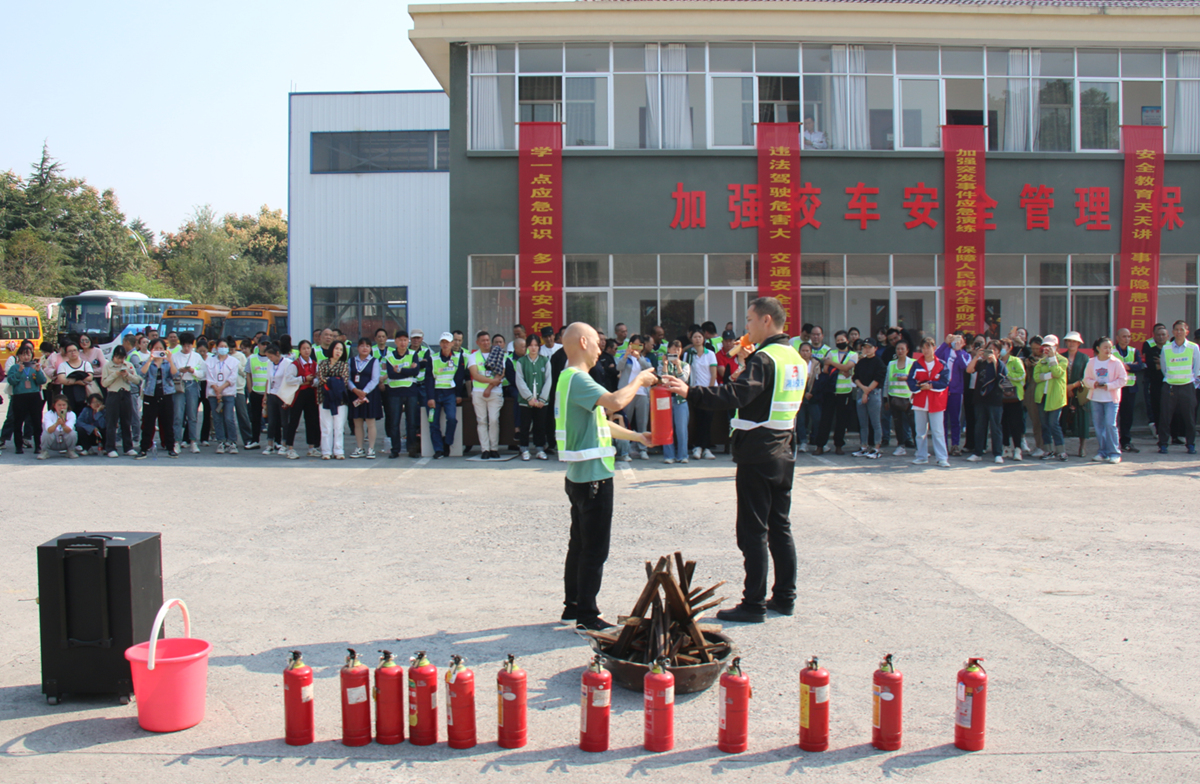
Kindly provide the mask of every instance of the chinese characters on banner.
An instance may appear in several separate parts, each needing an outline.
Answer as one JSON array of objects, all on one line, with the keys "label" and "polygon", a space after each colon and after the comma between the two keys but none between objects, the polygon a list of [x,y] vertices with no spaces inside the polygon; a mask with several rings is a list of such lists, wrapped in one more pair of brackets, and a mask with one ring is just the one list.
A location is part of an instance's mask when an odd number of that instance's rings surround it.
[{"label": "chinese characters on banner", "polygon": [[548,326],[557,330],[563,323],[564,312],[563,291],[563,250],[561,197],[562,179],[562,124],[555,122],[524,122],[518,124],[520,141],[518,173],[519,195],[518,319],[526,324],[530,333],[536,333]]},{"label": "chinese characters on banner", "polygon": [[[796,189],[800,175],[800,140],[798,123],[758,123],[757,128],[757,163],[758,167],[757,204],[753,214],[757,218],[758,236],[758,295],[776,297],[787,312],[787,326],[797,335],[800,322],[800,227],[793,224],[793,212],[796,208]],[[743,186],[742,197],[749,197]],[[742,219],[749,216],[743,211]]]},{"label": "chinese characters on banner", "polygon": [[984,289],[985,229],[995,227],[985,222],[991,215],[986,210],[995,204],[985,195],[985,128],[981,126],[944,126],[941,131],[944,154],[944,190],[947,213],[944,220],[946,324],[949,332],[960,330],[981,335],[985,329],[983,293]]},{"label": "chinese characters on banner", "polygon": [[1163,128],[1159,126],[1121,126],[1124,155],[1124,184],[1122,200],[1120,283],[1117,297],[1116,328],[1129,328],[1135,344],[1150,339],[1157,311],[1157,289],[1159,274],[1160,232],[1163,195]]}]

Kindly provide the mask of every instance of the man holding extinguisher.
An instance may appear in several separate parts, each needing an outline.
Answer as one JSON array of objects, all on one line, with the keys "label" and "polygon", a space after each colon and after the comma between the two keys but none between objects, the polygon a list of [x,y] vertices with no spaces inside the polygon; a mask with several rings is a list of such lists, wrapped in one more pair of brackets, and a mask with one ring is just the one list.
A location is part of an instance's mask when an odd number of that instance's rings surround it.
[{"label": "man holding extinguisher", "polygon": [[603,410],[618,412],[631,404],[639,388],[653,386],[658,379],[652,369],[641,370],[624,388],[609,392],[588,374],[599,358],[602,348],[597,331],[587,324],[577,322],[570,325],[562,336],[567,362],[557,381],[554,408],[556,439],[559,460],[568,463],[565,487],[571,506],[571,527],[564,571],[564,609],[561,620],[575,623],[577,629],[598,631],[614,626],[602,619],[596,601],[601,585],[604,564],[609,552],[613,512],[614,438],[651,445],[651,434],[633,432],[608,421]]},{"label": "man holding extinguisher", "polygon": [[[732,420],[732,455],[737,467],[737,543],[744,556],[745,576],[743,598],[737,607],[717,612],[718,619],[729,622],[764,623],[768,609],[784,615],[793,615],[796,597],[797,559],[789,518],[794,468],[794,419],[800,407],[807,379],[807,364],[788,343],[785,310],[776,298],[762,297],[751,301],[746,316],[746,332],[750,343],[756,347],[746,360],[744,372],[732,383],[714,387],[688,387],[680,378],[664,377],[661,382],[672,392],[686,397],[690,405],[715,410],[737,409]],[[768,556],[775,568],[775,580],[770,601],[767,597]],[[739,356],[748,350],[739,346],[735,351]]]}]

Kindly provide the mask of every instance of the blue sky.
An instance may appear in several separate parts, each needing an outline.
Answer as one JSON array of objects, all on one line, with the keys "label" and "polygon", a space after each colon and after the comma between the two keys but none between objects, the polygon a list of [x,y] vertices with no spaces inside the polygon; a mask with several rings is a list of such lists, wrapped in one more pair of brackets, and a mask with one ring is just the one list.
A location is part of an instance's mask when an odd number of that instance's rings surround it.
[{"label": "blue sky", "polygon": [[154,231],[175,230],[198,205],[211,204],[218,214],[256,212],[260,205],[286,209],[287,92],[438,89],[437,83],[406,37],[412,23],[405,2],[370,0],[268,2],[217,0],[200,3],[123,0],[113,3],[79,2],[14,2],[5,3],[0,72],[5,74],[4,107],[0,111],[0,170],[11,169],[25,177],[45,141],[70,175],[83,177],[100,189],[114,188],[127,218],[141,217]]}]

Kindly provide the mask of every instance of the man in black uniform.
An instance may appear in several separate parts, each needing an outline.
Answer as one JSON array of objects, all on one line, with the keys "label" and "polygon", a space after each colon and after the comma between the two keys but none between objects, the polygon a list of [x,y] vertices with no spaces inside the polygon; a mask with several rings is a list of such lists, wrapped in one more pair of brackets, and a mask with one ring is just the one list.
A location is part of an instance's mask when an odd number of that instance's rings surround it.
[{"label": "man in black uniform", "polygon": [[[744,556],[745,577],[743,599],[738,606],[716,613],[719,620],[747,623],[763,623],[767,608],[784,615],[793,615],[796,597],[797,559],[789,518],[794,469],[793,446],[794,439],[793,420],[805,387],[807,366],[788,342],[785,311],[776,298],[765,297],[751,301],[746,315],[746,335],[758,347],[745,361],[745,369],[735,381],[717,386],[689,388],[681,379],[665,375],[660,382],[672,392],[686,397],[690,405],[713,410],[739,409],[733,423],[732,452],[737,468],[737,543]],[[767,601],[768,552],[774,567],[775,578],[771,600]]]}]

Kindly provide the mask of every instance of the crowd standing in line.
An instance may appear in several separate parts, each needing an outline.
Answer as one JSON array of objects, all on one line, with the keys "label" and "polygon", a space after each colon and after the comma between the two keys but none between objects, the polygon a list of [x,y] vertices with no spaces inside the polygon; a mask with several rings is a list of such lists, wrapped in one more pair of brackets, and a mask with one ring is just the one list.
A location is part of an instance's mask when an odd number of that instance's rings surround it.
[{"label": "crowd standing in line", "polygon": [[[286,458],[375,459],[381,446],[391,458],[420,456],[421,418],[426,418],[434,459],[450,457],[461,405],[473,405],[482,460],[499,459],[502,447],[516,451],[523,461],[555,455],[553,415],[557,383],[568,361],[554,329],[531,333],[515,324],[512,338],[480,330],[467,351],[462,331],[444,332],[429,346],[421,330],[378,331],[353,343],[337,329],[320,329],[294,347],[289,336],[226,337],[212,341],[189,334],[127,334],[108,360],[85,334],[38,346],[24,340],[3,369],[10,403],[0,442],[46,459],[52,453],[171,458],[209,446],[222,455],[250,449]],[[806,323],[790,342],[807,366],[807,383],[794,427],[797,453],[846,455],[847,432],[857,429],[860,441],[852,456],[876,460],[895,442],[894,456],[947,467],[955,456],[970,462],[1036,459],[1061,462],[1088,456],[1087,439],[1097,439],[1092,461],[1118,463],[1122,454],[1137,453],[1131,430],[1140,397],[1160,454],[1176,443],[1195,454],[1195,426],[1200,394],[1200,351],[1184,321],[1155,325],[1153,339],[1134,347],[1128,328],[1092,341],[1090,356],[1080,332],[1032,337],[1021,327],[998,339],[953,332],[940,341],[891,326],[863,339],[856,328],[836,330],[830,347],[823,327]],[[690,388],[718,387],[736,380],[746,367],[731,323],[722,333],[710,321],[669,340],[660,325],[638,335],[619,322],[612,337],[597,332],[601,353],[587,374],[609,393],[628,386],[645,370],[679,379]],[[671,395],[675,440],[660,450],[665,464],[716,459],[712,434],[729,428],[731,412],[699,408]],[[649,429],[650,394],[640,385],[629,403],[610,418],[635,433]],[[653,449],[635,439],[616,442],[616,461],[649,460]],[[515,422],[514,444],[500,444],[500,415],[509,399]]]}]

